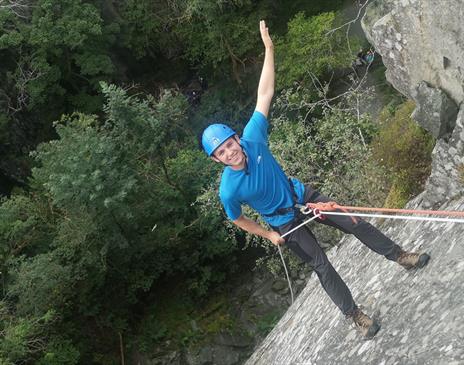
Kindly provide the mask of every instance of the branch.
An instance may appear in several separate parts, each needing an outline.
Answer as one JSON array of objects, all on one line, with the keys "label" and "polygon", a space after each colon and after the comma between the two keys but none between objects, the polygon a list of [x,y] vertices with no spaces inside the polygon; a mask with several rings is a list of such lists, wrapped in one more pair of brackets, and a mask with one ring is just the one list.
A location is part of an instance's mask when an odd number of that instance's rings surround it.
[{"label": "branch", "polygon": [[221,35],[221,40],[222,42],[225,46],[227,50],[232,61],[233,74],[238,84],[241,84],[241,80],[237,69],[239,63],[241,64],[243,68],[245,68],[245,64],[243,60],[242,60],[234,53],[227,40]]},{"label": "branch", "polygon": [[0,10],[5,9],[10,11],[15,15],[20,18],[25,19],[29,19],[29,18],[31,14],[30,10],[32,6],[29,2],[28,0],[0,0]]},{"label": "branch", "polygon": [[305,116],[304,120],[306,120],[310,113],[317,107],[324,107],[328,109],[333,109],[332,104],[340,99],[345,98],[354,94],[360,90],[364,86],[369,69],[372,64],[368,64],[364,73],[361,79],[355,87],[353,87],[354,81],[351,87],[345,92],[330,98],[327,96],[329,89],[330,83],[332,80],[332,76],[328,83],[324,84],[320,81],[314,73],[310,72],[309,75],[311,79],[313,85],[319,94],[323,97],[316,102],[308,103],[303,102],[302,106],[308,107],[308,111]]},{"label": "branch", "polygon": [[16,97],[14,101],[9,100],[8,109],[14,114],[22,110],[28,106],[30,99],[30,95],[27,89],[28,84],[33,81],[43,76],[45,74],[40,70],[27,59],[22,59],[20,54],[20,60],[17,64],[15,85],[16,93]]},{"label": "branch", "polygon": [[176,183],[171,179],[166,165],[164,160],[163,158],[160,162],[160,163],[166,179],[166,181],[168,184],[169,185],[181,193],[181,194],[188,202],[188,196],[184,190]]},{"label": "branch", "polygon": [[371,0],[366,0],[366,2],[362,5],[360,7],[357,14],[356,18],[353,19],[347,22],[336,28],[329,30],[326,34],[326,36],[328,36],[341,29],[347,26],[349,30],[351,24],[355,23],[359,18],[360,18],[361,14],[366,6],[368,5]]}]

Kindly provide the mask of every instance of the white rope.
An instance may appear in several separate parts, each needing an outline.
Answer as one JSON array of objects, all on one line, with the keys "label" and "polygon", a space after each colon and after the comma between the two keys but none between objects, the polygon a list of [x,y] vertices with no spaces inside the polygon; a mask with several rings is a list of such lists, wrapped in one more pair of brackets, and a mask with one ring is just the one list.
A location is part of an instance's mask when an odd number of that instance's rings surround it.
[{"label": "white rope", "polygon": [[320,214],[325,215],[353,216],[365,217],[382,218],[400,219],[411,220],[419,220],[432,221],[445,222],[464,223],[464,219],[448,218],[421,217],[411,216],[397,215],[375,214],[353,213],[346,213],[327,211],[320,211]]},{"label": "white rope", "polygon": [[317,214],[311,218],[310,218],[299,225],[295,227],[281,236],[283,238],[301,227],[302,226],[315,219],[320,217],[322,213],[322,212]]},{"label": "white rope", "polygon": [[[290,278],[288,272],[283,256],[280,245],[277,245],[279,252],[284,268],[286,276],[290,291],[291,295],[291,300],[293,306],[294,303],[294,297],[293,290],[291,284]],[[295,227],[281,236],[283,238],[298,229],[302,226],[319,217],[322,214],[318,214],[310,218],[299,225]]]},{"label": "white rope", "polygon": [[288,283],[291,295],[291,300],[293,306],[294,301],[294,297],[292,288],[291,283],[288,272],[284,259],[282,253],[280,245],[278,245],[278,248],[281,259],[284,267]]}]

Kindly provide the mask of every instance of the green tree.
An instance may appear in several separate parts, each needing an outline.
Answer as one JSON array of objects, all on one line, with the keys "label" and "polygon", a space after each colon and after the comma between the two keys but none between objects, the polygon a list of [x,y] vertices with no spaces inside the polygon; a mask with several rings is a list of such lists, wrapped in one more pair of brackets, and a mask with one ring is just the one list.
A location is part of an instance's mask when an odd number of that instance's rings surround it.
[{"label": "green tree", "polygon": [[110,52],[118,29],[113,23],[105,24],[100,13],[100,3],[96,2],[65,0],[22,1],[22,7],[1,6],[0,12],[0,140],[7,139],[8,143],[1,146],[1,152],[4,158],[2,168],[9,172],[14,169],[20,181],[25,180],[30,171],[31,162],[27,155],[38,143],[55,137],[51,122],[59,117],[64,112],[70,112],[77,108],[82,111],[94,112],[101,109],[102,99],[98,92],[98,81],[114,78],[115,70]]},{"label": "green tree", "polygon": [[298,13],[288,24],[288,30],[287,34],[276,42],[277,68],[277,82],[279,88],[285,88],[291,86],[296,82],[303,82],[311,85],[312,81],[317,83],[317,79],[323,77],[338,68],[350,66],[352,57],[344,29],[344,28],[337,29],[338,19],[334,12],[327,12],[307,18],[304,13]]},{"label": "green tree", "polygon": [[[0,232],[5,298],[18,318],[41,317],[51,308],[59,315],[59,321],[51,326],[50,334],[62,327],[65,338],[72,338],[84,361],[94,351],[106,352],[112,345],[104,338],[95,338],[94,327],[104,331],[114,338],[127,329],[133,318],[130,312],[141,296],[163,278],[171,276],[184,276],[193,296],[204,295],[212,284],[222,281],[233,266],[235,244],[224,232],[201,215],[201,207],[195,204],[196,198],[218,170],[196,146],[186,113],[188,105],[182,96],[171,92],[163,92],[158,99],[129,96],[123,89],[104,84],[102,89],[106,99],[103,118],[77,113],[64,117],[55,125],[59,139],[40,145],[34,156],[38,164],[33,170],[30,195],[5,200],[0,207]],[[54,347],[47,336],[43,346]]]},{"label": "green tree", "polygon": [[29,316],[25,318],[14,316],[9,310],[5,302],[0,302],[0,329],[1,333],[0,340],[0,363],[5,364],[31,363],[40,356],[40,353],[45,349],[49,332],[49,327],[52,322],[56,320],[56,313],[49,311],[42,316]]},{"label": "green tree", "polygon": [[32,7],[27,17],[19,17],[9,9],[0,9],[0,48],[6,57],[6,63],[10,68],[6,75],[10,107],[14,110],[30,109],[34,107],[54,100],[54,105],[63,101],[63,96],[67,93],[71,104],[89,108],[96,103],[83,104],[79,105],[79,97],[95,92],[96,82],[113,74],[114,68],[108,53],[112,41],[111,37],[112,27],[104,24],[98,8],[94,5],[80,1],[72,1],[40,0]]}]

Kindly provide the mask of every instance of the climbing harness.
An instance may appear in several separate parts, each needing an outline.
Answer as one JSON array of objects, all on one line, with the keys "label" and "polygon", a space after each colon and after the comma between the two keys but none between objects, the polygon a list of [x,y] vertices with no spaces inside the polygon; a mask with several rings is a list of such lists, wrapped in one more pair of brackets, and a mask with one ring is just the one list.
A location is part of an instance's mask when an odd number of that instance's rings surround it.
[{"label": "climbing harness", "polygon": [[[432,210],[420,210],[404,209],[382,208],[359,207],[353,206],[341,206],[334,202],[328,202],[326,203],[320,202],[318,203],[308,203],[304,205],[296,203],[292,209],[297,210],[304,215],[312,214],[313,216],[290,230],[281,236],[283,238],[287,236],[309,222],[318,218],[323,221],[327,215],[349,216],[356,225],[357,222],[356,217],[387,218],[393,219],[416,220],[432,221],[458,223],[464,223],[464,212],[454,211]],[[450,216],[455,217],[462,217],[462,219],[456,218],[445,218],[403,215],[381,214],[374,214],[351,212],[347,211],[377,212],[375,213],[398,213],[409,214]],[[294,303],[294,296],[288,271],[282,254],[280,245],[278,245],[279,253],[283,264],[291,295],[291,302]],[[282,208],[287,210],[290,208]]]},{"label": "climbing harness", "polygon": [[[299,204],[298,203],[298,196],[296,192],[292,181],[291,178],[288,178],[288,182],[290,187],[290,192],[291,190],[293,204],[289,207],[279,208],[273,212],[268,214],[263,214],[263,216],[268,218],[271,217],[281,215],[285,215],[289,213],[293,212],[298,215],[298,211],[303,212],[302,210],[303,206]],[[305,214],[309,214],[307,213],[302,213]]]}]

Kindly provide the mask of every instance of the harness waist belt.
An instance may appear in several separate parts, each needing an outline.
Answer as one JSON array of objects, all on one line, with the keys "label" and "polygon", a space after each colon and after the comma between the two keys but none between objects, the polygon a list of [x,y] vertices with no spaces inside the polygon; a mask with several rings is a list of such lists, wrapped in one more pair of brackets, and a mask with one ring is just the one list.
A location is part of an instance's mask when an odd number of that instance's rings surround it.
[{"label": "harness waist belt", "polygon": [[291,212],[297,212],[301,207],[301,206],[298,202],[298,197],[294,188],[294,187],[293,183],[290,178],[288,178],[288,182],[289,182],[293,200],[294,204],[293,206],[281,208],[276,209],[275,211],[269,214],[261,214],[265,217],[271,217],[279,215],[283,215],[287,214]]}]

